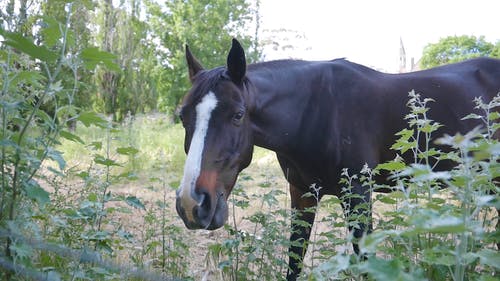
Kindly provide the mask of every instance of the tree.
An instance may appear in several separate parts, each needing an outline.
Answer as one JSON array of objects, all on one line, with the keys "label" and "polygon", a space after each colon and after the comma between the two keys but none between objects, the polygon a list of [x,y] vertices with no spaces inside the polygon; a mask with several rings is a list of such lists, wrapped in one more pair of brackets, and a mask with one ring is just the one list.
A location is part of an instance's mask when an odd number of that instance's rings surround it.
[{"label": "tree", "polygon": [[253,7],[248,0],[173,0],[167,1],[163,7],[154,1],[145,1],[150,18],[149,22],[152,26],[154,35],[160,43],[163,51],[162,58],[164,68],[161,72],[158,88],[159,94],[159,108],[172,114],[189,87],[184,49],[185,44],[189,44],[193,51],[206,68],[224,65],[232,37],[237,37],[247,49],[247,59],[250,63],[261,57],[257,39],[251,36],[258,36],[259,24],[255,25],[256,32],[249,32],[253,18],[258,18],[258,0]]},{"label": "tree", "polygon": [[96,83],[99,89],[94,109],[111,115],[114,121],[120,121],[128,114],[134,115],[156,109],[157,97],[158,63],[156,45],[151,40],[149,25],[141,19],[141,1],[135,0],[121,1],[118,7],[113,6],[113,0],[101,0],[97,23],[100,27],[99,32],[96,36],[97,44],[106,51],[115,54],[119,70],[100,69],[96,74]]},{"label": "tree", "polygon": [[[41,44],[46,46],[52,49],[60,47],[60,39],[62,30],[65,23],[69,24],[65,34],[67,41],[64,47],[67,54],[66,59],[72,63],[62,64],[59,76],[64,90],[59,93],[58,104],[50,103],[43,105],[42,109],[48,112],[52,112],[57,106],[65,106],[64,115],[76,115],[75,108],[88,109],[92,107],[89,101],[92,96],[93,90],[92,72],[79,67],[79,62],[75,60],[81,52],[88,47],[92,47],[91,38],[91,31],[88,25],[90,17],[89,11],[93,9],[94,5],[92,0],[87,0],[77,1],[70,3],[66,0],[45,0],[41,2],[41,9],[42,19],[39,25],[44,27],[36,36],[36,40]],[[70,18],[67,18],[68,15],[67,10],[71,10]]]},{"label": "tree", "polygon": [[420,64],[422,69],[424,69],[446,64],[457,62],[472,58],[484,56],[490,56],[499,57],[500,54],[499,47],[500,42],[495,45],[485,40],[483,35],[479,37],[463,35],[464,36],[450,36],[440,39],[439,42],[428,44],[424,49]]}]

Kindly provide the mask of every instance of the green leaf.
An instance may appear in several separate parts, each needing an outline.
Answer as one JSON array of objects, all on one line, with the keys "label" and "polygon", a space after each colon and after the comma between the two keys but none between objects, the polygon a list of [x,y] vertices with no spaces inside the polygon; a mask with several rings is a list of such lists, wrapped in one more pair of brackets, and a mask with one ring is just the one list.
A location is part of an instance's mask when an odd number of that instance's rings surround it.
[{"label": "green leaf", "polygon": [[363,253],[374,253],[377,251],[377,247],[384,241],[389,238],[393,236],[398,236],[399,232],[395,230],[384,230],[382,231],[377,231],[372,233],[368,235],[363,236],[360,242],[360,248]]},{"label": "green leaf", "polygon": [[94,162],[98,164],[100,164],[108,167],[113,166],[121,166],[120,164],[113,160],[102,156],[100,155],[96,155],[94,158]]},{"label": "green leaf", "polygon": [[93,141],[95,142],[90,143],[88,146],[95,150],[100,150],[102,147],[102,142],[98,141]]},{"label": "green leaf", "polygon": [[104,65],[108,70],[119,72],[120,70],[119,66],[114,62],[116,56],[108,52],[102,51],[97,48],[91,47],[93,48],[87,48],[81,51],[80,56],[84,63],[87,69],[92,70],[98,65]]},{"label": "green leaf", "polygon": [[479,281],[498,281],[498,280],[497,276],[493,276],[485,275],[484,274],[480,276],[478,280]]},{"label": "green leaf", "polygon": [[39,186],[37,182],[31,181],[30,183],[25,186],[25,191],[28,198],[33,200],[37,202],[40,206],[44,206],[46,204],[50,202],[50,200],[49,193]]},{"label": "green leaf", "polygon": [[35,87],[39,88],[43,87],[41,83],[45,81],[46,77],[41,74],[40,72],[32,71],[19,71],[21,72],[15,74],[12,79],[11,82],[11,86],[16,87],[18,87],[20,83],[27,83],[31,84]]},{"label": "green leaf", "polygon": [[393,204],[397,203],[397,200],[394,199],[389,196],[384,194],[385,195],[377,195],[376,200],[386,204]]},{"label": "green leaf", "polygon": [[60,133],[60,136],[70,141],[74,142],[78,142],[82,144],[84,144],[84,142],[80,137],[69,132],[64,130],[62,130],[58,133]]},{"label": "green leaf", "polygon": [[449,249],[448,249],[444,247],[435,246],[437,247],[423,249],[422,254],[422,261],[423,261],[429,264],[443,265],[448,266],[452,266],[456,263],[456,259]]},{"label": "green leaf", "polygon": [[360,269],[368,273],[376,280],[383,280],[400,281],[407,280],[404,275],[402,263],[398,260],[386,260],[374,257],[367,260],[368,261],[361,264]]},{"label": "green leaf", "polygon": [[118,154],[132,156],[138,153],[139,151],[139,150],[133,147],[119,147],[121,148],[117,148],[116,151]]},{"label": "green leaf", "polygon": [[400,161],[392,161],[388,162],[377,165],[376,169],[378,170],[397,171],[404,169],[406,166],[406,164]]},{"label": "green leaf", "polygon": [[467,230],[465,223],[460,218],[451,216],[446,216],[442,217],[421,218],[414,221],[415,229],[418,232],[443,233],[443,234],[454,233],[461,233]]},{"label": "green leaf", "polygon": [[325,262],[321,264],[313,270],[313,274],[318,280],[322,280],[322,276],[325,275],[333,279],[333,278],[337,279],[339,277],[339,273],[349,268],[350,263],[350,259],[349,255],[337,254]]},{"label": "green leaf", "polygon": [[168,185],[173,189],[177,190],[180,186],[180,181],[171,181],[173,182],[169,182]]},{"label": "green leaf", "polygon": [[62,29],[60,23],[55,19],[51,17],[45,16],[43,18],[43,22],[45,26],[41,31],[41,32],[43,36],[44,42],[48,47],[52,47],[55,46],[58,41],[62,36],[62,32],[61,34]]},{"label": "green leaf", "polygon": [[2,108],[10,111],[11,110],[21,109],[23,107],[23,103],[19,101],[9,102],[5,101],[1,100],[3,101],[0,101],[0,108]]},{"label": "green leaf", "polygon": [[413,130],[408,129],[404,129],[400,131],[395,134],[397,136],[401,136],[399,137],[403,140],[407,140],[411,137],[412,137],[414,132],[413,131]]},{"label": "green leaf", "polygon": [[44,46],[38,46],[34,44],[31,40],[25,37],[18,33],[12,33],[0,30],[0,35],[3,35],[5,40],[3,42],[4,44],[9,46],[15,49],[28,55],[33,58],[38,59],[45,62],[54,62],[58,58],[58,54],[49,50]]},{"label": "green leaf", "polygon": [[493,112],[491,112],[488,117],[488,119],[492,121],[496,120],[500,118],[500,113],[495,111]]},{"label": "green leaf", "polygon": [[130,241],[132,240],[134,236],[129,232],[122,230],[118,230],[117,235],[118,233],[118,236],[127,240]]},{"label": "green leaf", "polygon": [[87,199],[91,202],[96,202],[98,201],[98,197],[96,193],[90,193],[87,197]]},{"label": "green leaf", "polygon": [[456,262],[456,260],[454,256],[452,255],[443,255],[436,257],[435,263],[437,264],[449,266],[453,266]]},{"label": "green leaf", "polygon": [[[0,50],[0,61],[6,61],[8,58],[8,52],[5,50]],[[0,33],[1,35],[1,31]]]},{"label": "green leaf", "polygon": [[101,128],[105,128],[108,127],[108,121],[97,113],[92,111],[88,111],[90,112],[85,112],[80,114],[77,119],[78,120],[82,122],[86,127],[89,127],[90,125],[94,125]]},{"label": "green leaf", "polygon": [[144,205],[136,196],[128,196],[125,198],[125,202],[129,205],[135,208],[145,210],[145,206]]},{"label": "green leaf", "polygon": [[5,148],[10,147],[16,149],[20,149],[20,147],[14,142],[8,139],[3,139],[1,140],[0,141],[0,147],[7,147]]},{"label": "green leaf", "polygon": [[69,118],[67,117],[72,117],[77,116],[77,107],[73,105],[63,105],[58,108],[56,112],[57,112],[57,117],[62,119],[63,120],[66,122],[71,121],[69,120],[64,120],[65,119]]},{"label": "green leaf", "polygon": [[462,120],[473,119],[481,119],[482,117],[483,116],[476,114],[473,113],[469,114],[466,116],[462,118]]},{"label": "green leaf", "polygon": [[37,110],[35,113],[35,114],[39,119],[39,120],[44,122],[40,122],[40,123],[52,125],[50,124],[54,123],[52,117],[47,114],[48,113],[43,110]]},{"label": "green leaf", "polygon": [[47,274],[46,279],[46,280],[57,281],[62,280],[61,275],[56,271],[52,269],[45,274]]},{"label": "green leaf", "polygon": [[17,257],[22,259],[23,258],[31,258],[33,254],[33,248],[30,246],[26,244],[17,242],[14,242],[14,243],[10,245],[10,250],[14,252]]},{"label": "green leaf", "polygon": [[439,129],[439,128],[443,126],[437,123],[426,123],[425,125],[420,128],[421,132],[427,133],[431,133]]},{"label": "green leaf", "polygon": [[63,171],[66,165],[66,162],[63,157],[61,152],[56,150],[50,149],[49,148],[47,156],[48,158],[57,162],[60,170]]},{"label": "green leaf", "polygon": [[476,254],[480,259],[480,263],[484,265],[487,265],[494,268],[499,269],[500,269],[500,252],[489,249],[483,249]]}]

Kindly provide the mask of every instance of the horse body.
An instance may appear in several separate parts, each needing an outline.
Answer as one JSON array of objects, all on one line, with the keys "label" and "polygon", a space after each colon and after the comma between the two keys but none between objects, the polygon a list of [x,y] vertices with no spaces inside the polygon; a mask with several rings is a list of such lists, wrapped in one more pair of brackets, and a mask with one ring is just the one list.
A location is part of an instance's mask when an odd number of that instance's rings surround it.
[{"label": "horse body", "polygon": [[[404,74],[385,74],[341,59],[327,62],[284,61],[252,65],[248,67],[247,76],[255,87],[255,109],[251,116],[254,141],[256,145],[276,151],[284,173],[294,185],[307,193],[309,185],[316,184],[322,186],[325,194],[340,195],[339,179],[341,170],[347,168],[354,172],[358,172],[366,162],[370,167],[395,158],[395,152],[389,149],[396,139],[395,133],[408,126],[404,117],[409,111],[406,105],[409,91],[414,90],[426,97],[432,98],[435,102],[430,103],[430,118],[447,126],[439,130],[436,135],[464,133],[480,124],[475,120],[461,120],[461,118],[474,111],[473,99],[479,92],[483,99],[489,101],[500,89],[500,80],[493,77],[500,77],[500,69],[483,74],[482,65],[498,64],[497,60],[481,59],[419,72]],[[483,80],[491,81],[490,85],[484,85]]]},{"label": "horse body", "polygon": [[[235,39],[228,56],[227,66],[206,71],[186,47],[186,56],[193,87],[184,99],[180,116],[186,130],[185,149],[188,154],[183,180],[177,194],[176,209],[188,228],[216,229],[224,225],[228,215],[226,200],[235,183],[238,173],[250,164],[254,144],[275,151],[284,174],[290,184],[291,206],[298,211],[297,217],[310,225],[292,223],[291,240],[303,243],[289,248],[299,259],[290,257],[287,280],[295,280],[300,272],[300,263],[306,248],[315,214],[301,210],[316,206],[318,201],[312,197],[303,197],[313,184],[321,187],[319,197],[327,194],[342,196],[342,188],[339,184],[342,168],[348,168],[352,174],[359,172],[365,163],[371,167],[394,158],[396,153],[389,149],[396,139],[395,133],[406,127],[404,116],[410,111],[407,107],[408,94],[412,89],[435,102],[430,103],[429,118],[444,125],[434,135],[464,133],[481,124],[476,120],[460,120],[466,115],[474,112],[473,98],[480,96],[487,103],[500,91],[500,61],[492,59],[477,59],[418,72],[403,74],[385,74],[343,59],[320,62],[286,60],[246,65],[244,52],[239,43]],[[346,213],[358,212],[355,207],[370,200],[370,195],[360,183],[355,181],[351,192],[361,196],[342,203]],[[352,229],[354,237],[359,238],[372,227],[361,223],[357,229]],[[451,162],[440,162],[438,169],[450,168]],[[387,178],[383,175],[376,179],[378,183],[385,183]],[[412,163],[411,154],[403,154],[405,160]],[[357,244],[353,248],[358,252]]]}]

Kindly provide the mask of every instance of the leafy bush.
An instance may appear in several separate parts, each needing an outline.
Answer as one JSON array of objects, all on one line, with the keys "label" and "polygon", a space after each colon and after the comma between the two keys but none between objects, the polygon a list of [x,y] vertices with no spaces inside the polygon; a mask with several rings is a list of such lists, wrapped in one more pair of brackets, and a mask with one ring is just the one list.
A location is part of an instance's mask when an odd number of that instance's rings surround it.
[{"label": "leafy bush", "polygon": [[[72,9],[69,3],[65,23],[46,17],[42,19],[43,34],[52,38],[50,46],[34,44],[34,40],[23,35],[2,30],[0,34],[4,39],[0,53],[1,66],[0,129],[1,178],[0,205],[0,280],[56,280],[83,279],[92,280],[134,278],[157,280],[163,277],[129,266],[122,266],[112,261],[120,250],[132,246],[133,236],[117,217],[118,214],[146,211],[146,206],[135,196],[111,193],[110,186],[123,178],[132,179],[131,173],[113,173],[114,169],[122,166],[118,157],[124,161],[134,158],[138,150],[132,146],[112,146],[113,136],[118,131],[103,117],[93,112],[84,112],[70,103],[61,107],[61,100],[72,100],[78,89],[78,72],[84,66],[91,70],[98,65],[106,67],[114,66],[113,55],[91,48],[75,53],[69,51],[74,42],[70,39],[69,21]],[[78,152],[93,155],[85,167],[68,165],[59,147],[60,141],[74,143],[84,148]],[[105,138],[87,143],[71,129],[76,121],[87,127],[94,125]],[[74,82],[60,77],[62,69],[70,69],[74,74]],[[74,177],[81,179],[75,182]]]},{"label": "leafy bush", "polygon": [[[483,119],[485,130],[476,129],[464,135],[444,136],[436,141],[450,148],[450,152],[445,152],[430,148],[431,141],[436,138],[435,132],[441,126],[427,117],[428,105],[433,100],[423,99],[411,91],[409,105],[411,112],[407,117],[409,128],[398,133],[400,138],[392,147],[399,153],[413,153],[417,160],[413,163],[403,163],[401,156],[372,170],[365,166],[360,175],[351,175],[345,169],[341,183],[348,192],[354,179],[359,179],[373,194],[374,215],[373,219],[374,231],[359,241],[360,249],[366,258],[361,258],[352,252],[352,234],[346,232],[348,222],[356,226],[358,221],[368,219],[360,216],[345,218],[340,207],[340,199],[336,197],[327,197],[319,203],[318,210],[319,214],[311,238],[302,276],[308,280],[495,280],[498,268],[500,255],[495,248],[498,242],[497,211],[499,207],[498,188],[500,143],[493,136],[499,127],[498,122],[500,116],[496,110],[500,104],[500,94],[488,104],[476,99],[477,109],[484,111],[483,115],[470,114],[467,118]],[[219,272],[221,280],[283,280],[286,272],[289,224],[292,215],[287,207],[279,204],[286,195],[272,188],[277,182],[251,182],[261,187],[254,193],[250,193],[240,186],[253,178],[243,173],[229,201],[233,204],[233,219],[225,226],[226,238],[210,246],[208,258]],[[394,184],[390,186],[376,184],[373,177],[383,171],[391,173]],[[434,171],[436,161],[454,160],[458,165],[450,171]],[[321,187],[312,186],[309,196],[315,196]],[[236,215],[240,211],[248,214],[238,223]],[[379,188],[395,190],[391,193],[377,193]],[[327,225],[325,231],[317,230],[318,223]],[[238,228],[247,221],[245,229]],[[329,209],[325,214],[323,208]]]},{"label": "leafy bush", "polygon": [[[368,258],[360,260],[347,253],[333,253],[331,258],[313,270],[309,276],[311,280],[351,279],[386,280],[495,280],[499,264],[500,254],[495,248],[498,242],[498,231],[496,224],[498,218],[496,209],[500,207],[498,199],[498,186],[500,145],[493,135],[499,127],[497,122],[500,116],[495,110],[500,104],[500,94],[488,104],[476,99],[477,108],[485,112],[482,116],[473,114],[464,118],[474,118],[483,120],[486,130],[475,129],[465,135],[443,136],[436,141],[453,149],[448,153],[428,148],[434,133],[440,125],[427,118],[427,103],[432,101],[426,99],[422,100],[418,94],[411,92],[409,105],[412,111],[407,117],[410,128],[399,132],[400,138],[393,147],[401,153],[410,151],[418,157],[415,163],[404,163],[398,156],[395,160],[379,165],[375,170],[363,169],[362,179],[374,192],[379,188],[392,188],[395,192],[387,194],[375,194],[374,204],[383,205],[383,215],[374,217],[374,233],[364,236],[360,243],[361,252]],[[392,186],[376,186],[370,178],[382,170],[389,171],[396,183]],[[431,160],[439,161],[454,160],[458,165],[450,171],[434,171]],[[417,145],[419,137],[423,139],[426,144],[423,149]]]},{"label": "leafy bush", "polygon": [[[249,168],[242,174],[230,198],[232,216],[228,224],[211,236],[198,232],[188,232],[177,217],[173,207],[175,189],[181,176],[184,160],[182,128],[163,118],[127,117],[123,124],[115,124],[93,112],[84,112],[71,103],[62,106],[60,100],[71,101],[81,86],[76,79],[81,68],[113,67],[113,55],[92,48],[70,53],[69,22],[61,23],[53,19],[43,18],[51,24],[40,25],[52,42],[50,46],[36,44],[34,39],[2,30],[3,41],[0,50],[1,93],[0,98],[0,164],[1,168],[0,213],[0,280],[157,280],[169,278],[200,279],[213,271],[220,280],[283,280],[288,266],[289,226],[294,215],[287,203],[286,186],[278,167]],[[435,136],[440,125],[427,118],[427,100],[411,92],[409,105],[412,113],[407,116],[409,128],[401,131],[393,149],[399,153],[414,153],[416,163],[405,163],[398,157],[373,169],[364,168],[359,176],[345,171],[342,183],[347,191],[353,179],[360,179],[373,194],[374,232],[361,238],[360,248],[366,259],[354,255],[351,249],[352,235],[346,231],[348,225],[367,218],[360,216],[345,218],[337,197],[326,197],[319,203],[317,220],[304,264],[303,280],[497,280],[500,256],[495,247],[499,242],[497,209],[499,209],[498,190],[500,144],[493,136],[498,134],[500,95],[488,104],[476,99],[477,109],[484,111],[482,115],[472,114],[466,117],[483,120],[485,130],[476,129],[464,135]],[[382,171],[390,173],[395,185],[379,187],[372,178]],[[434,162],[453,160],[458,166],[448,171],[434,171]],[[442,145],[449,147],[449,153],[430,148],[430,141],[437,137]],[[206,256],[199,254],[199,242],[210,238]],[[266,160],[269,153],[256,148],[254,161]],[[72,72],[75,79],[61,78],[61,69]],[[380,188],[392,188],[394,193],[384,194],[376,192]],[[320,186],[312,186],[310,196],[316,196]],[[416,146],[422,139],[425,146]]]}]

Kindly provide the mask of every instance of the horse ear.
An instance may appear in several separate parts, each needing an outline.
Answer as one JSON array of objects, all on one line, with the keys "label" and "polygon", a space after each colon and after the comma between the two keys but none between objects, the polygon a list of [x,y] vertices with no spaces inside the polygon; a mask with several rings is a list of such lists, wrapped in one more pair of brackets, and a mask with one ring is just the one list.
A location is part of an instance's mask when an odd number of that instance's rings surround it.
[{"label": "horse ear", "polygon": [[236,39],[232,39],[232,46],[228,55],[227,64],[228,74],[232,81],[237,84],[241,84],[246,72],[246,60],[244,51],[240,43]]},{"label": "horse ear", "polygon": [[187,65],[188,63],[189,77],[191,82],[193,82],[194,78],[195,75],[200,71],[204,69],[203,67],[192,54],[190,50],[188,45],[185,46]]}]

